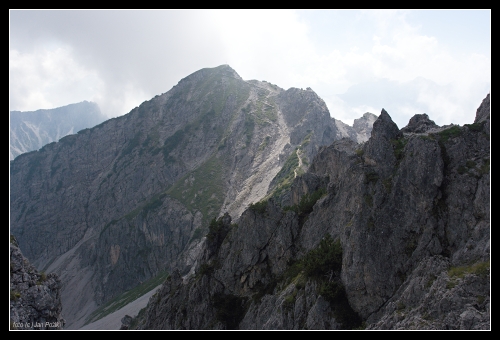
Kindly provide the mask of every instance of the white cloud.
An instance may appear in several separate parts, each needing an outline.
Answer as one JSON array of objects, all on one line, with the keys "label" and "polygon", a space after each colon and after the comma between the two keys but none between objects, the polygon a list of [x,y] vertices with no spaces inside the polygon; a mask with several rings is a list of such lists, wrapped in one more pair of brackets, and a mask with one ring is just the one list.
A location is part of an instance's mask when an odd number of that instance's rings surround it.
[{"label": "white cloud", "polygon": [[240,10],[209,11],[209,15],[225,47],[225,55],[228,64],[232,67],[245,79],[267,80],[285,88],[294,87],[299,87],[309,58],[314,48],[307,38],[307,26],[297,20],[297,15],[294,11]]},{"label": "white cloud", "polygon": [[105,87],[102,92],[98,92],[93,98],[93,101],[97,103],[104,114],[111,118],[123,115],[131,111],[135,107],[139,106],[143,101],[151,99],[151,96],[131,82],[127,82],[118,88],[110,87]]},{"label": "white cloud", "polygon": [[30,111],[43,108],[53,108],[91,99],[104,85],[96,73],[87,69],[75,61],[69,48],[59,47],[53,50],[40,49],[30,53],[22,53],[14,49],[9,50],[10,92],[10,100],[11,110]]},{"label": "white cloud", "polygon": [[[463,50],[457,51],[461,44],[451,43],[436,30],[428,29],[425,22],[409,21],[411,11],[308,11],[274,10],[198,10],[196,11],[39,11],[16,13],[14,33],[11,28],[10,72],[11,109],[30,110],[84,100],[96,100],[104,113],[113,116],[124,114],[142,102],[168,90],[182,78],[202,68],[228,64],[245,79],[266,80],[283,88],[295,87],[302,88],[310,87],[324,99],[334,117],[348,123],[370,109],[378,115],[382,107],[392,107],[391,117],[400,124],[406,124],[411,115],[425,110],[438,124],[469,123],[491,84],[491,57],[480,50],[468,50],[464,42]],[[354,86],[362,84],[382,84],[381,79],[390,80],[391,93],[365,87],[363,96],[355,101],[339,98]],[[406,84],[420,78],[436,83],[432,90],[422,87],[420,96],[407,96],[394,85],[409,89]],[[387,103],[362,102],[370,91],[380,93]],[[40,27],[34,33],[32,27]],[[450,13],[440,12],[444,17]],[[415,103],[408,103],[410,97]]]}]

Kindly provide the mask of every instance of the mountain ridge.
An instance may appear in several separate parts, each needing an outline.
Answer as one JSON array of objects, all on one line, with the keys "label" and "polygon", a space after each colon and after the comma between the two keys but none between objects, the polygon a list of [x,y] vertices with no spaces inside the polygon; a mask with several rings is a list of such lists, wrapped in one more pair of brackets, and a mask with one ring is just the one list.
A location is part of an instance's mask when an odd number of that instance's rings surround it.
[{"label": "mountain ridge", "polygon": [[283,207],[275,197],[250,206],[235,224],[228,214],[213,221],[192,272],[184,276],[178,271],[173,272],[148,303],[123,329],[191,329],[290,330],[294,329],[441,330],[490,330],[490,278],[489,133],[489,93],[477,110],[474,122],[461,127],[456,125],[436,128],[426,116],[417,116],[403,129],[399,129],[384,109],[374,125],[371,138],[363,145],[345,138],[319,149],[307,173],[294,179],[291,189],[292,205]]},{"label": "mountain ridge", "polygon": [[10,160],[23,153],[37,150],[49,143],[54,142],[67,135],[76,133],[76,132],[86,128],[93,127],[107,119],[101,112],[97,104],[92,102],[83,101],[51,109],[41,109],[34,111],[10,111]]},{"label": "mountain ridge", "polygon": [[[340,130],[322,100],[311,90],[290,89],[286,91],[268,82],[242,80],[233,69],[225,64],[215,68],[202,69],[182,79],[171,90],[144,102],[124,116],[113,118],[73,135],[66,136],[35,151],[19,155],[11,164],[11,228],[26,256],[40,269],[59,274],[64,285],[61,293],[67,328],[78,328],[86,323],[86,318],[100,305],[163,271],[178,268],[185,273],[189,272],[203,236],[207,232],[210,219],[228,212],[236,218],[249,205],[268,195],[278,196],[290,187],[292,178],[305,171],[319,147],[342,137],[363,138],[366,131],[359,133],[347,126]],[[289,167],[278,180],[272,181],[286,163]]]}]

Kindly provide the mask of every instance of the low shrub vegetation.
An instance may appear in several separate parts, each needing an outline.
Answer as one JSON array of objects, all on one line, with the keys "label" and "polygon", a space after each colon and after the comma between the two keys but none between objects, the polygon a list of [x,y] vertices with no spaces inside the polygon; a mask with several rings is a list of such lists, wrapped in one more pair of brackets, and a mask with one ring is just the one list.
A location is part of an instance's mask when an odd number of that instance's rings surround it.
[{"label": "low shrub vegetation", "polygon": [[214,295],[213,300],[213,305],[217,311],[215,316],[218,321],[225,325],[226,329],[232,329],[234,330],[239,328],[238,326],[242,319],[246,311],[245,304],[245,299],[236,295],[219,293]]},{"label": "low shrub vegetation", "polygon": [[264,214],[266,212],[268,200],[263,200],[262,201],[250,204],[249,209],[255,212],[260,214]]},{"label": "low shrub vegetation", "polygon": [[307,217],[313,210],[314,206],[318,200],[327,194],[326,188],[320,188],[310,194],[306,194],[302,196],[298,204],[291,206],[287,206],[283,207],[283,211],[292,211],[296,212],[299,217],[299,225],[303,225]]}]

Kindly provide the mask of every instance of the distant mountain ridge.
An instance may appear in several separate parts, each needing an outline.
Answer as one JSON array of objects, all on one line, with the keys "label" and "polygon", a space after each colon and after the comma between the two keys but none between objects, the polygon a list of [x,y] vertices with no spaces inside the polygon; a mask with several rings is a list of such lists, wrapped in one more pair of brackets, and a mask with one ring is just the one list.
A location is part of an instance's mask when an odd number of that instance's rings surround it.
[{"label": "distant mountain ridge", "polygon": [[97,104],[89,101],[83,101],[83,102],[71,104],[53,109],[42,109],[34,111],[10,111],[10,160],[23,153],[39,149],[49,143],[54,142],[67,135],[76,133],[83,129],[92,127],[102,122],[107,119],[101,112]]}]

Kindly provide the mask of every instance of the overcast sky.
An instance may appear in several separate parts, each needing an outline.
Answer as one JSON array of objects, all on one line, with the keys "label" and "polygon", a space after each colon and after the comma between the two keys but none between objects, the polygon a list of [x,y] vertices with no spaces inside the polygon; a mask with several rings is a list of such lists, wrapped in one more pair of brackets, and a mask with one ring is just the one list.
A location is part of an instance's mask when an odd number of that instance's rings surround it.
[{"label": "overcast sky", "polygon": [[311,87],[326,103],[332,116],[350,125],[366,111],[379,115],[383,107],[401,129],[414,114],[426,113],[439,125],[473,123],[477,108],[491,88],[491,9],[481,10],[408,10],[401,11],[361,10],[10,10],[10,47],[9,51],[10,89],[10,110],[31,111],[58,107],[86,100],[96,102],[109,118],[125,114],[154,96],[168,91],[183,78],[200,69],[228,64],[245,80],[265,80],[286,89]]}]

